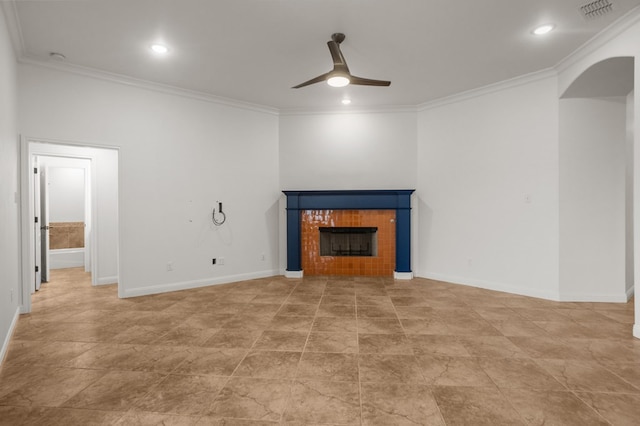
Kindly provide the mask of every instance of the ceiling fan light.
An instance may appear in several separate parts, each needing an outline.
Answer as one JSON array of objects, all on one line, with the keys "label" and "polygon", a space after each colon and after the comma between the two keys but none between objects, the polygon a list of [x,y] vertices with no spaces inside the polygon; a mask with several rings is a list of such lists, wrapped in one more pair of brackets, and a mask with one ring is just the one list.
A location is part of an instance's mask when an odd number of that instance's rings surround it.
[{"label": "ceiling fan light", "polygon": [[347,86],[350,82],[349,78],[344,76],[333,76],[326,80],[328,84],[333,87],[342,87]]}]

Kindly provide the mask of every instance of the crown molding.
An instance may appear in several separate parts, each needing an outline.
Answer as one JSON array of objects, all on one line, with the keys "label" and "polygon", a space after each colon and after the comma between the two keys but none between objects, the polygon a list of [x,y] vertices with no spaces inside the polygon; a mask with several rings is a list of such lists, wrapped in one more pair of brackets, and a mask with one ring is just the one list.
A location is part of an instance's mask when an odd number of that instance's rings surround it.
[{"label": "crown molding", "polygon": [[279,113],[278,108],[245,102],[169,85],[149,81],[96,69],[63,62],[46,61],[26,55],[22,55],[17,58],[19,63],[65,72],[137,88],[192,99],[225,106],[235,108],[276,115]]},{"label": "crown molding", "polygon": [[640,6],[637,6],[618,19],[594,36],[563,59],[554,67],[557,72],[560,73],[566,70],[595,51],[599,49],[640,21]]},{"label": "crown molding", "polygon": [[280,116],[320,115],[355,114],[365,114],[388,113],[417,113],[417,106],[381,106],[377,107],[355,108],[344,106],[345,107],[327,108],[284,108],[280,109]]},{"label": "crown molding", "polygon": [[17,10],[16,2],[12,0],[10,1],[0,1],[0,6],[4,14],[10,38],[16,57],[20,58],[25,50],[25,46]]},{"label": "crown molding", "polygon": [[419,112],[443,106],[468,100],[485,95],[509,89],[547,79],[557,77],[558,74],[554,68],[548,68],[536,72],[527,74],[466,91],[442,98],[431,101],[418,105],[417,110]]}]

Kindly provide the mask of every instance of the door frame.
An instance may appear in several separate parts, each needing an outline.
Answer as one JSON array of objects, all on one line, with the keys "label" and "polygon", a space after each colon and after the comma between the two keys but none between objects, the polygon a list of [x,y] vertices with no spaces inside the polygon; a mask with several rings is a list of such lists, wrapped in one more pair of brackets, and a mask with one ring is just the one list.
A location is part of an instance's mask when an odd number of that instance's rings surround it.
[{"label": "door frame", "polygon": [[[99,285],[96,271],[98,255],[98,245],[99,237],[97,229],[98,208],[97,195],[97,177],[95,163],[96,157],[88,153],[78,154],[73,152],[65,153],[54,153],[40,149],[32,145],[37,143],[54,145],[60,147],[68,147],[71,151],[75,148],[93,148],[114,150],[119,153],[118,147],[84,143],[21,136],[20,141],[21,212],[21,244],[22,272],[21,313],[31,313],[31,288],[35,280],[35,231],[33,225],[35,211],[33,195],[34,176],[32,163],[34,156],[39,155],[44,156],[86,159],[91,162],[90,172],[91,236],[89,240],[91,256],[90,262],[92,271],[92,285]],[[119,248],[119,232],[118,230],[117,244]],[[118,286],[120,291],[120,282]]]}]

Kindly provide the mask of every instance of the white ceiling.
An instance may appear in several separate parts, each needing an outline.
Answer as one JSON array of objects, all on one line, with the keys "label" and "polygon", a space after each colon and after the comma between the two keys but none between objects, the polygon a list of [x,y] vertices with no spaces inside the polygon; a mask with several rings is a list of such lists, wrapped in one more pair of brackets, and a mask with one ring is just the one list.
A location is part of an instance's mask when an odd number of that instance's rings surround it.
[{"label": "white ceiling", "polygon": [[[15,43],[20,56],[31,60],[50,61],[49,52],[60,52],[66,56],[66,66],[79,66],[284,110],[413,106],[461,92],[552,67],[613,22],[640,5],[640,0],[612,0],[614,10],[606,16],[590,20],[583,18],[578,9],[589,0],[71,0],[19,0],[1,2],[15,34]],[[326,44],[333,32],[344,32],[347,39],[340,45],[353,74],[368,78],[391,80],[391,87],[349,86],[345,88],[332,88],[323,83],[299,89],[290,89],[295,85],[330,70],[333,64]],[[170,54],[163,58],[152,55],[147,47],[158,40],[171,48]],[[546,22],[555,23],[556,30],[544,37],[536,37],[531,34],[533,27]],[[347,95],[354,102],[348,107],[342,106],[339,101]]]}]

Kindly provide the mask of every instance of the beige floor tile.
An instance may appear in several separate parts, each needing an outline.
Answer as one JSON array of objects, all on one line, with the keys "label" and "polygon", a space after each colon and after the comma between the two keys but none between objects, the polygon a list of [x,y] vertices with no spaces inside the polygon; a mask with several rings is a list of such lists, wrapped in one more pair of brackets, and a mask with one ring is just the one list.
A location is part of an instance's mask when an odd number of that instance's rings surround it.
[{"label": "beige floor tile", "polygon": [[479,362],[482,368],[498,387],[505,389],[515,388],[553,390],[565,390],[565,387],[557,380],[550,373],[530,359],[514,358],[504,358],[498,359],[484,358],[480,358]]},{"label": "beige floor tile", "polygon": [[359,425],[361,416],[358,383],[298,380],[294,384],[291,391],[291,396],[283,417],[284,423],[293,425],[308,424],[336,424]]},{"label": "beige floor tile", "polygon": [[272,421],[253,420],[245,419],[227,418],[223,418],[208,416],[203,416],[196,422],[195,426],[274,426],[280,423],[277,421],[270,422]]},{"label": "beige floor tile", "polygon": [[162,413],[166,413],[195,416],[203,414],[227,381],[226,377],[169,375],[151,389],[147,394],[136,402],[134,410]]},{"label": "beige floor tile", "polygon": [[20,316],[0,374],[0,424],[170,424],[231,425],[334,424],[450,424],[599,424],[606,419],[612,424],[635,424],[640,402],[640,341],[630,336],[634,317],[633,304],[555,302],[418,278],[408,281],[366,277],[307,277],[300,279],[273,277],[148,296],[118,299],[116,285],[91,287],[90,275],[79,269],[52,271],[53,280],[32,296],[33,313]]},{"label": "beige floor tile", "polygon": [[146,394],[151,387],[157,384],[165,377],[156,373],[138,372],[126,371],[128,372],[110,371],[75,395],[64,403],[64,407],[98,410],[126,411],[134,406],[136,402]]},{"label": "beige floor tile", "polygon": [[357,321],[359,333],[370,334],[403,334],[404,330],[400,322],[397,318],[361,318],[359,317]]},{"label": "beige floor tile", "polygon": [[449,335],[450,333],[444,321],[435,319],[401,319],[401,324],[406,334],[443,335]]},{"label": "beige floor tile", "polygon": [[418,365],[427,384],[431,386],[458,386],[481,387],[491,387],[496,385],[485,372],[481,366],[477,358],[465,357],[431,356],[433,355],[421,355],[416,357]]},{"label": "beige floor tile", "polygon": [[438,335],[409,335],[409,338],[413,351],[417,355],[434,355],[460,357],[471,356],[458,337],[454,336]]},{"label": "beige floor tile", "polygon": [[371,383],[363,383],[361,396],[362,402],[362,425],[386,426],[390,425],[407,426],[419,425],[432,426],[444,426],[444,422],[430,388],[424,385]]},{"label": "beige floor tile", "polygon": [[284,380],[273,380],[253,378],[231,378],[213,402],[207,414],[207,416],[276,421],[280,419],[291,390],[291,382]]},{"label": "beige floor tile", "polygon": [[172,373],[179,374],[206,374],[224,376],[230,376],[248,352],[246,349],[208,348],[192,348],[187,358],[174,369]]},{"label": "beige floor tile", "polygon": [[258,330],[248,330],[224,329],[215,333],[201,345],[204,347],[221,348],[251,348],[262,332]]},{"label": "beige floor tile", "polygon": [[511,342],[510,340],[503,336],[480,336],[476,337],[464,337],[460,338],[460,341],[464,346],[471,356],[478,357],[501,358],[524,358],[529,356],[525,352]]},{"label": "beige floor tile", "polygon": [[577,392],[578,397],[601,415],[604,419],[608,420],[611,424],[625,426],[636,426],[640,418],[640,395],[627,394],[591,393],[581,392]]},{"label": "beige floor tile", "polygon": [[508,426],[521,425],[525,424],[520,416],[497,388],[465,387],[437,387],[432,390],[446,424],[455,426],[478,425],[496,426],[501,425]]},{"label": "beige floor tile", "polygon": [[504,394],[529,425],[560,425],[573,426],[596,425],[608,425],[608,423],[582,401],[572,393],[567,391],[558,391],[523,389],[511,389]]},{"label": "beige floor tile", "polygon": [[304,332],[306,333],[310,331],[313,322],[313,318],[309,317],[283,316],[275,316],[272,320],[267,326],[267,330],[289,331],[300,332]]},{"label": "beige floor tile", "polygon": [[281,308],[277,313],[278,316],[307,316],[314,317],[317,309],[316,305],[300,304],[284,304]]},{"label": "beige floor tile", "polygon": [[356,318],[356,311],[355,306],[345,305],[320,305],[316,315],[320,317],[328,317],[351,318]]},{"label": "beige floor tile", "polygon": [[356,302],[358,306],[366,306],[364,305],[387,307],[392,307],[393,305],[389,296],[369,296],[360,294],[356,296]]},{"label": "beige floor tile", "polygon": [[298,379],[353,382],[358,382],[358,358],[356,354],[322,353],[305,352],[302,356],[298,367],[297,376]]},{"label": "beige floor tile", "polygon": [[360,354],[358,358],[358,364],[361,383],[369,382],[398,383],[425,384],[425,380],[414,356],[412,355],[389,355],[367,354]]},{"label": "beige floor tile", "polygon": [[412,347],[407,337],[403,334],[362,334],[358,333],[358,345],[360,353],[393,354],[413,354]]},{"label": "beige floor tile", "polygon": [[318,317],[317,316],[314,320],[312,327],[312,332],[357,332],[357,323],[355,318]]},{"label": "beige floor tile", "polygon": [[397,319],[397,315],[394,307],[378,305],[358,305],[357,310],[357,319],[372,318],[386,318]]},{"label": "beige floor tile", "polygon": [[[55,408],[45,407],[31,412],[21,419],[24,422],[16,421],[10,424],[15,425],[21,424],[30,425],[64,426],[75,425],[103,425],[116,424],[125,414],[125,412],[76,409],[64,408]],[[4,417],[0,409],[0,419]],[[5,424],[2,419],[0,425]]]},{"label": "beige floor tile", "polygon": [[35,377],[31,380],[25,382],[20,386],[5,394],[0,399],[0,405],[29,406],[44,406],[55,407],[60,406],[88,386],[97,381],[106,374],[104,371],[83,369],[63,368],[49,368],[46,375],[42,377]]},{"label": "beige floor tile", "polygon": [[301,356],[301,352],[267,351],[255,351],[249,353],[242,361],[233,374],[235,376],[239,376],[259,378],[277,379],[294,378],[299,361]]},{"label": "beige floor tile", "polygon": [[268,330],[263,332],[254,345],[253,349],[268,350],[301,351],[303,350],[307,339],[308,333],[298,332],[278,331]]},{"label": "beige floor tile", "polygon": [[640,390],[622,379],[597,362],[589,361],[559,360],[537,360],[536,362],[556,378],[560,382],[570,390],[592,392],[608,392],[631,393],[640,394]]},{"label": "beige floor tile", "polygon": [[559,339],[550,337],[514,336],[508,336],[509,340],[533,358],[556,359],[571,359],[580,360],[591,359],[590,354],[565,343]]},{"label": "beige floor tile", "polygon": [[323,296],[320,302],[320,306],[327,305],[343,305],[354,306],[356,302],[355,294],[348,294],[344,295],[329,295]]},{"label": "beige floor tile", "polygon": [[547,332],[543,329],[535,325],[533,321],[523,320],[519,320],[499,321],[489,320],[492,326],[505,336],[526,337],[543,337],[548,336]]},{"label": "beige floor tile", "polygon": [[190,426],[195,425],[198,420],[198,417],[184,416],[168,414],[164,414],[140,412],[129,412],[119,420],[115,425],[128,426],[150,426],[154,425],[179,426]]},{"label": "beige floor tile", "polygon": [[358,346],[357,333],[334,333],[316,332],[312,331],[309,335],[305,349],[306,352],[317,352],[340,353],[358,353]]}]

